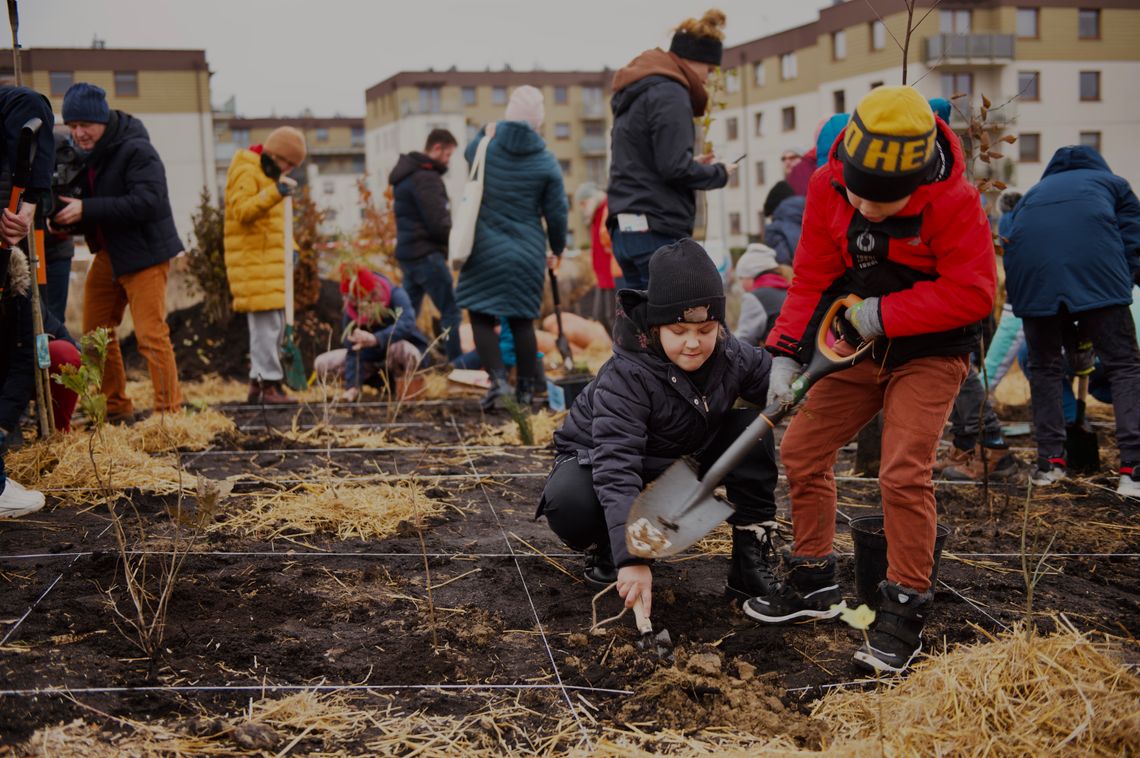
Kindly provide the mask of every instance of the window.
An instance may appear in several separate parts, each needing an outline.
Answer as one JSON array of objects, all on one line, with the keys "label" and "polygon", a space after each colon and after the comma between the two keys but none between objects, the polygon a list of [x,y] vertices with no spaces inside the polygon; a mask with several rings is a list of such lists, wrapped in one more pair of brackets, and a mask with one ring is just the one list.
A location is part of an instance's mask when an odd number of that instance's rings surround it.
[{"label": "window", "polygon": [[796,114],[794,105],[782,109],[782,127],[785,132],[796,130]]},{"label": "window", "polygon": [[461,88],[461,101],[464,106],[475,106],[477,103],[477,91],[475,87],[471,86],[465,86]]},{"label": "window", "polygon": [[322,183],[323,193],[327,195],[335,194],[335,182],[332,180],[327,180]]},{"label": "window", "polygon": [[758,137],[763,136],[763,112],[758,112],[754,114],[754,136]]},{"label": "window", "polygon": [[1040,101],[1040,96],[1039,82],[1040,76],[1040,72],[1034,71],[1022,71],[1018,73],[1018,95],[1024,101]]},{"label": "window", "polygon": [[603,91],[602,87],[592,86],[584,86],[581,90],[581,94],[583,102],[590,105],[602,105],[604,100]]},{"label": "window", "polygon": [[1080,101],[1099,101],[1101,98],[1100,85],[1100,71],[1081,71],[1079,74],[1079,79]]},{"label": "window", "polygon": [[844,30],[839,30],[831,34],[832,42],[832,52],[833,60],[844,60],[847,56],[847,50],[846,35]]},{"label": "window", "polygon": [[602,121],[585,121],[583,127],[584,135],[588,137],[605,137],[605,123]]},{"label": "window", "polygon": [[139,94],[138,75],[137,71],[116,71],[114,74],[114,89],[116,97],[137,97]]},{"label": "window", "polygon": [[362,154],[357,156],[353,156],[351,164],[352,172],[354,174],[361,174],[365,173],[366,165],[365,157]]},{"label": "window", "polygon": [[469,121],[466,125],[466,142],[469,143],[473,142],[478,137],[480,126]]},{"label": "window", "polygon": [[795,79],[797,75],[797,65],[796,54],[792,52],[780,56],[781,74],[781,80],[787,80]]},{"label": "window", "polygon": [[571,161],[567,159],[559,159],[558,162],[562,173],[564,177],[570,176],[571,172]]},{"label": "window", "polygon": [[738,71],[734,68],[725,72],[725,88],[727,93],[733,94],[740,91],[740,77]]},{"label": "window", "polygon": [[74,82],[74,73],[71,71],[62,72],[58,71],[49,72],[50,90],[52,96],[63,96]]},{"label": "window", "polygon": [[1018,38],[1026,38],[1035,39],[1039,37],[1038,18],[1038,9],[1034,8],[1018,8],[1016,12],[1016,30]]},{"label": "window", "polygon": [[737,140],[739,136],[738,131],[738,120],[736,117],[726,118],[726,139],[729,141]]},{"label": "window", "polygon": [[833,92],[833,113],[841,113],[846,112],[845,97],[845,90],[837,90]]},{"label": "window", "polygon": [[328,142],[329,138],[329,132],[328,128],[324,127],[318,127],[316,130],[316,141],[323,143]]},{"label": "window", "polygon": [[554,124],[554,135],[557,140],[568,140],[571,136],[571,125],[567,122],[559,122]]},{"label": "window", "polygon": [[1100,30],[1100,9],[1080,9],[1078,12],[1078,39],[1100,39],[1101,35]]},{"label": "window", "polygon": [[365,143],[365,133],[363,127],[351,127],[351,145],[354,147],[363,147]]},{"label": "window", "polygon": [[884,81],[872,81],[869,88],[872,90],[884,85]]},{"label": "window", "polygon": [[732,173],[728,181],[728,188],[738,188],[740,185],[740,175],[739,171],[735,171],[737,172]]},{"label": "window", "polygon": [[754,167],[756,178],[756,183],[758,186],[762,186],[766,184],[765,173],[765,165],[762,160],[754,163]]},{"label": "window", "polygon": [[872,50],[883,50],[886,45],[886,29],[885,24],[881,21],[877,20],[870,23],[870,37]]},{"label": "window", "polygon": [[961,35],[970,34],[971,30],[971,12],[968,10],[960,10],[941,10],[939,13],[939,21],[940,33],[945,34],[956,34]]},{"label": "window", "polygon": [[334,222],[337,217],[337,210],[330,208],[326,208],[328,209],[324,209],[323,222]]},{"label": "window", "polygon": [[601,157],[587,157],[585,160],[586,180],[602,186],[607,182],[608,178],[605,168],[605,159]]},{"label": "window", "polygon": [[250,130],[243,128],[231,128],[231,141],[238,147],[244,148],[249,146],[250,142]]},{"label": "window", "polygon": [[952,100],[954,96],[960,94],[965,95],[968,101],[972,93],[973,77],[971,73],[963,72],[957,72],[955,73],[943,73],[941,76],[941,96],[948,100]]},{"label": "window", "polygon": [[757,87],[762,87],[765,83],[765,71],[763,62],[754,64],[753,69],[754,82]]},{"label": "window", "polygon": [[505,105],[507,101],[507,95],[506,88],[501,86],[492,87],[492,104],[497,105]]},{"label": "window", "polygon": [[734,236],[738,236],[742,234],[741,225],[741,214],[738,212],[733,212],[729,214],[729,220],[730,234]]},{"label": "window", "polygon": [[1018,136],[1017,144],[1019,147],[1019,161],[1023,163],[1035,163],[1040,162],[1040,135],[1037,133],[1023,133]]},{"label": "window", "polygon": [[568,103],[568,90],[566,86],[554,86],[554,103],[562,105]]},{"label": "window", "polygon": [[420,86],[418,91],[419,105],[419,113],[438,113],[441,109],[441,87],[437,86]]},{"label": "window", "polygon": [[1083,146],[1090,147],[1101,153],[1101,131],[1081,131],[1079,138],[1079,144]]}]

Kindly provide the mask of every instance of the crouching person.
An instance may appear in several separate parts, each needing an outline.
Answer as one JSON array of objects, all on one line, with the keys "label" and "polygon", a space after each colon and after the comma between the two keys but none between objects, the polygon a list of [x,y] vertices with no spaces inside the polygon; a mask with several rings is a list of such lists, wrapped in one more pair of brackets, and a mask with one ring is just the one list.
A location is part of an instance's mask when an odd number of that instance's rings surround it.
[{"label": "crouching person", "polygon": [[[760,405],[766,397],[770,359],[761,349],[740,342],[725,331],[725,298],[720,274],[702,247],[688,238],[657,249],[649,262],[649,291],[621,290],[614,328],[614,354],[576,400],[563,426],[553,435],[557,454],[537,512],[547,517],[551,529],[572,549],[585,551],[585,578],[596,587],[615,582],[628,608],[640,598],[648,615],[651,605],[652,576],[649,562],[628,554],[625,539],[626,522],[633,501],[646,486],[681,456],[695,456],[704,472],[759,413],[755,410],[733,408],[738,398]],[[731,564],[727,584],[728,596],[740,599],[767,594],[774,581],[771,571],[777,473],[771,437],[766,445],[759,446],[726,478],[727,495],[735,507]]]},{"label": "crouching person", "polygon": [[340,373],[345,378],[341,401],[353,402],[359,398],[362,385],[397,388],[395,394],[405,397],[416,393],[413,383],[416,370],[420,367],[428,346],[427,338],[416,328],[414,311],[409,297],[403,288],[395,285],[387,277],[363,267],[348,267],[342,273],[341,288],[344,312],[342,331],[345,347],[319,355],[314,366],[322,382]]},{"label": "crouching person", "polygon": [[995,294],[996,274],[990,230],[976,191],[964,176],[965,157],[957,137],[916,91],[908,87],[879,87],[863,98],[830,155],[811,180],[793,282],[766,346],[774,354],[769,399],[785,396],[810,357],[819,316],[834,297],[850,292],[864,299],[845,314],[862,339],[878,342],[872,359],[818,381],[780,443],[791,499],[795,547],[786,558],[787,577],[777,593],[745,602],[745,614],[765,624],[835,617],[842,598],[835,580],[834,538],[836,507],[835,464],[838,450],[882,409],[883,421],[880,480],[888,558],[887,578],[879,587],[879,610],[867,642],[855,654],[856,663],[873,670],[895,672],[905,669],[921,649],[920,634],[933,599],[931,581],[937,516],[931,470],[943,428],[968,368],[968,354],[978,345],[978,322],[989,314]]}]

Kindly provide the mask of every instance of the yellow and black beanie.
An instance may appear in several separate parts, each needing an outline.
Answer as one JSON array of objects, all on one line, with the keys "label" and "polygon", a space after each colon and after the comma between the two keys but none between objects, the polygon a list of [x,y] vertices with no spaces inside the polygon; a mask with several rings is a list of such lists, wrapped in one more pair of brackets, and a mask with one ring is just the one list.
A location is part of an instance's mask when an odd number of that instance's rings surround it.
[{"label": "yellow and black beanie", "polygon": [[838,154],[844,163],[844,183],[855,195],[875,202],[892,202],[913,193],[926,179],[937,153],[936,141],[937,131],[934,115],[928,102],[913,88],[906,86],[882,86],[873,90],[859,102],[845,130]]}]

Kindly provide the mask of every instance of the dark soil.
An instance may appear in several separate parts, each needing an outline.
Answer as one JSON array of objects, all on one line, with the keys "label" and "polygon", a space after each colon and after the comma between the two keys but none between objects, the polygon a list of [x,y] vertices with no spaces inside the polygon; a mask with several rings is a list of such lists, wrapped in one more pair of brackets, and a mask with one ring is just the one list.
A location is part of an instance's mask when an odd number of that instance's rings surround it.
[{"label": "dark soil", "polygon": [[[636,633],[629,614],[600,635],[589,635],[592,590],[577,578],[581,565],[533,515],[552,456],[546,449],[463,449],[457,429],[467,436],[483,419],[473,401],[406,407],[396,421],[416,425],[391,431],[419,447],[379,452],[318,451],[263,430],[225,441],[225,451],[185,456],[189,468],[215,478],[245,473],[248,480],[224,507],[238,510],[250,491],[274,486],[247,476],[287,479],[401,474],[434,475],[428,495],[454,506],[423,530],[424,551],[416,530],[406,523],[392,538],[369,542],[316,535],[270,543],[212,531],[186,561],[170,607],[165,647],[152,677],[137,648],[115,628],[105,589],[120,584],[121,569],[104,508],[78,509],[55,495],[42,515],[0,524],[0,637],[17,628],[0,652],[0,688],[22,693],[0,696],[0,745],[20,741],[39,727],[90,715],[72,700],[58,695],[27,695],[34,688],[134,687],[150,685],[398,685],[400,705],[434,714],[475,713],[487,700],[421,687],[442,684],[563,684],[596,689],[586,693],[601,724],[651,723],[690,731],[720,725],[761,734],[784,734],[807,746],[819,745],[825,730],[804,715],[824,686],[859,678],[850,661],[861,634],[835,622],[761,629],[722,597],[728,557],[691,553],[655,566],[654,625],[669,630],[676,645],[676,668],[635,647]],[[1041,626],[1050,627],[1049,612],[1062,612],[1081,629],[1133,637],[1140,633],[1140,503],[1079,482],[1066,483],[1031,503],[1030,538],[1038,553],[1055,536],[1035,600]],[[1023,618],[1025,592],[1020,566],[1023,489],[1012,491],[938,485],[940,518],[950,529],[926,641],[938,647],[981,639]],[[249,692],[148,690],[78,694],[75,698],[106,713],[135,719],[233,713],[247,703]],[[852,594],[854,569],[846,517],[876,511],[879,498],[875,481],[841,482],[837,541],[842,585]],[[125,492],[149,523],[148,545],[161,545],[172,526],[167,514],[174,499]],[[392,423],[389,407],[340,410],[330,421]],[[242,422],[286,430],[292,415],[233,409]],[[558,697],[533,694],[548,715],[565,706]],[[598,603],[603,618],[620,610],[612,592]],[[428,604],[424,552],[430,573],[434,619]],[[786,490],[780,485],[781,514],[787,514]],[[633,691],[633,696],[605,693],[601,689]],[[1112,488],[1111,475],[1092,480]],[[838,469],[851,466],[847,450]]]}]

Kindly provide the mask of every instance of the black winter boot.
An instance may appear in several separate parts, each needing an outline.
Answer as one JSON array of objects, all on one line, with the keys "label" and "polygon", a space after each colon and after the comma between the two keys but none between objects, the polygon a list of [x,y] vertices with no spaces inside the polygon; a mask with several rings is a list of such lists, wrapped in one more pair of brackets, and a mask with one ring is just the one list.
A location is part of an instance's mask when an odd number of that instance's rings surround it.
[{"label": "black winter boot", "polygon": [[506,410],[505,402],[514,392],[507,378],[506,371],[496,371],[491,374],[492,383],[486,394],[480,400],[480,407],[485,412],[496,410]]},{"label": "black winter boot", "polygon": [[617,571],[613,561],[611,548],[608,541],[604,541],[598,544],[592,545],[584,550],[585,560],[585,566],[583,575],[587,583],[599,589],[604,589],[617,580]]},{"label": "black winter boot", "polygon": [[518,403],[524,407],[529,409],[533,402],[534,396],[535,381],[533,377],[518,377],[515,392],[515,398]]},{"label": "black winter boot", "polygon": [[755,597],[768,597],[778,583],[773,571],[773,565],[777,559],[771,538],[776,532],[777,524],[773,521],[750,525],[733,526],[731,563],[726,586],[726,596],[731,599],[743,601]]},{"label": "black winter boot", "polygon": [[929,591],[922,593],[884,580],[879,586],[879,606],[868,633],[868,638],[853,656],[857,665],[872,672],[887,673],[900,673],[906,669],[922,649],[920,638],[926,614],[932,605],[933,592]]},{"label": "black winter boot", "polygon": [[846,605],[835,581],[836,560],[834,554],[819,558],[797,557],[785,552],[783,560],[787,575],[785,581],[776,585],[769,596],[751,598],[744,603],[743,609],[746,615],[765,624],[778,624],[835,618]]}]

